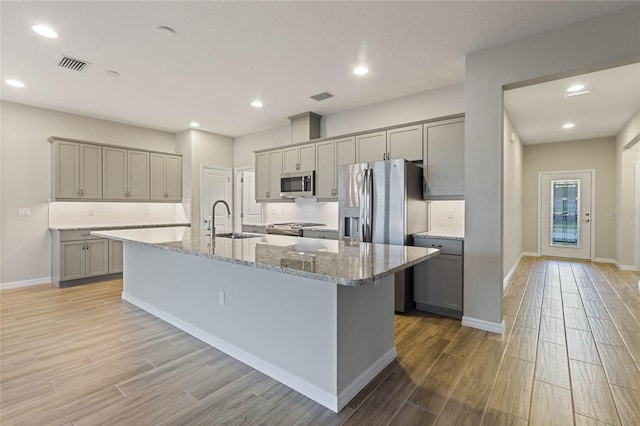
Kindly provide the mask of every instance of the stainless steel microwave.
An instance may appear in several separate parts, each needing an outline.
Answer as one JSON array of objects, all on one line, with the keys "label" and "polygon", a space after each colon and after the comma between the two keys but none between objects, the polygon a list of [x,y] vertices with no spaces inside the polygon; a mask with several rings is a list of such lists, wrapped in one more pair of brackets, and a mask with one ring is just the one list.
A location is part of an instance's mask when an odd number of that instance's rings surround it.
[{"label": "stainless steel microwave", "polygon": [[311,197],[315,195],[315,171],[295,171],[297,172],[283,173],[281,174],[280,183],[280,196],[284,198],[307,197]]}]

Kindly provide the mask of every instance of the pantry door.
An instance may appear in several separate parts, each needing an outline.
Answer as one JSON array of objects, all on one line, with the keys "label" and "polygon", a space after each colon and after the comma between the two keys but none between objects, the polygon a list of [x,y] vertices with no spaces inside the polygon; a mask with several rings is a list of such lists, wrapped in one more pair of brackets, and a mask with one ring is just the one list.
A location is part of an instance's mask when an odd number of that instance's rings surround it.
[{"label": "pantry door", "polygon": [[591,260],[593,256],[592,239],[594,225],[592,211],[596,211],[592,203],[593,197],[592,192],[595,180],[595,171],[570,171],[566,172],[541,172],[539,176],[540,186],[539,197],[540,215],[539,237],[540,247],[540,253],[545,256],[565,257]]},{"label": "pantry door", "polygon": [[[212,218],[212,207],[215,201],[219,200],[223,200],[227,202],[230,207],[232,205],[231,194],[231,169],[201,165],[201,216],[202,226],[207,227]],[[231,231],[231,217],[223,204],[217,204],[215,214],[215,221],[216,233]]]}]

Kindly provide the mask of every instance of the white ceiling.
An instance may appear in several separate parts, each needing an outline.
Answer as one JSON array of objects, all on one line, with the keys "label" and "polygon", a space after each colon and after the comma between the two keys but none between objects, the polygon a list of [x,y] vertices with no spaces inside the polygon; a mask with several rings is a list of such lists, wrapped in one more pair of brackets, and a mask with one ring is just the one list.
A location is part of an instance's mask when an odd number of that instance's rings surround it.
[{"label": "white ceiling", "polygon": [[[616,136],[629,119],[640,109],[640,63],[629,65],[505,91],[504,96],[504,105],[524,145]],[[588,94],[565,98],[567,88],[579,84],[584,86],[583,91],[592,91]],[[563,129],[562,125],[569,122],[576,125],[570,129]]]},{"label": "white ceiling", "polygon": [[[1,79],[17,78],[25,82],[26,88],[18,89],[2,84],[1,99],[175,132],[185,129],[192,120],[200,122],[203,130],[230,136],[237,136],[288,123],[286,117],[310,110],[323,115],[464,81],[464,54],[627,7],[637,2],[595,1],[564,2],[530,1],[483,2],[434,1],[428,2],[326,2],[322,1],[278,2],[143,1],[59,2],[1,1]],[[79,73],[56,66],[62,54],[90,62],[90,67]],[[47,40],[30,30],[34,24],[49,24],[61,37]],[[356,77],[350,71],[362,62],[372,70],[366,77]],[[178,34],[173,38],[164,37],[156,30],[157,26],[171,26]],[[336,97],[319,103],[308,97],[326,90]],[[255,98],[263,99],[264,107],[257,111],[248,104]],[[108,76],[107,70],[119,71],[120,77]]]}]

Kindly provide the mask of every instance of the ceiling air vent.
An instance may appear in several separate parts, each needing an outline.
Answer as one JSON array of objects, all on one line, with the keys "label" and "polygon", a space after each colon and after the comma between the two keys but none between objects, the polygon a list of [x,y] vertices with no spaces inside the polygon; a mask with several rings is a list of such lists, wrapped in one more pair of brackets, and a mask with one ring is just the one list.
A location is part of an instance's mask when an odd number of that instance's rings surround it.
[{"label": "ceiling air vent", "polygon": [[309,97],[317,101],[321,101],[326,99],[333,98],[331,97],[335,96],[328,92],[323,92]]},{"label": "ceiling air vent", "polygon": [[62,56],[57,66],[79,72],[84,70],[90,63],[83,61],[66,56]]}]

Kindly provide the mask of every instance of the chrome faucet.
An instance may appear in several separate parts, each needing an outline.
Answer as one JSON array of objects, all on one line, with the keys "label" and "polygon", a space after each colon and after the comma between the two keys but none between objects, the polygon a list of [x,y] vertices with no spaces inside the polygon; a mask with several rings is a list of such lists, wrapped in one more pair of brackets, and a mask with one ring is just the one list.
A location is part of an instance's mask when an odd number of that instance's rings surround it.
[{"label": "chrome faucet", "polygon": [[229,206],[227,202],[223,200],[218,200],[213,203],[212,209],[212,213],[210,225],[211,229],[210,233],[211,237],[211,247],[214,247],[215,243],[215,210],[218,203],[222,203],[226,206],[227,214],[230,215],[230,210]]}]

